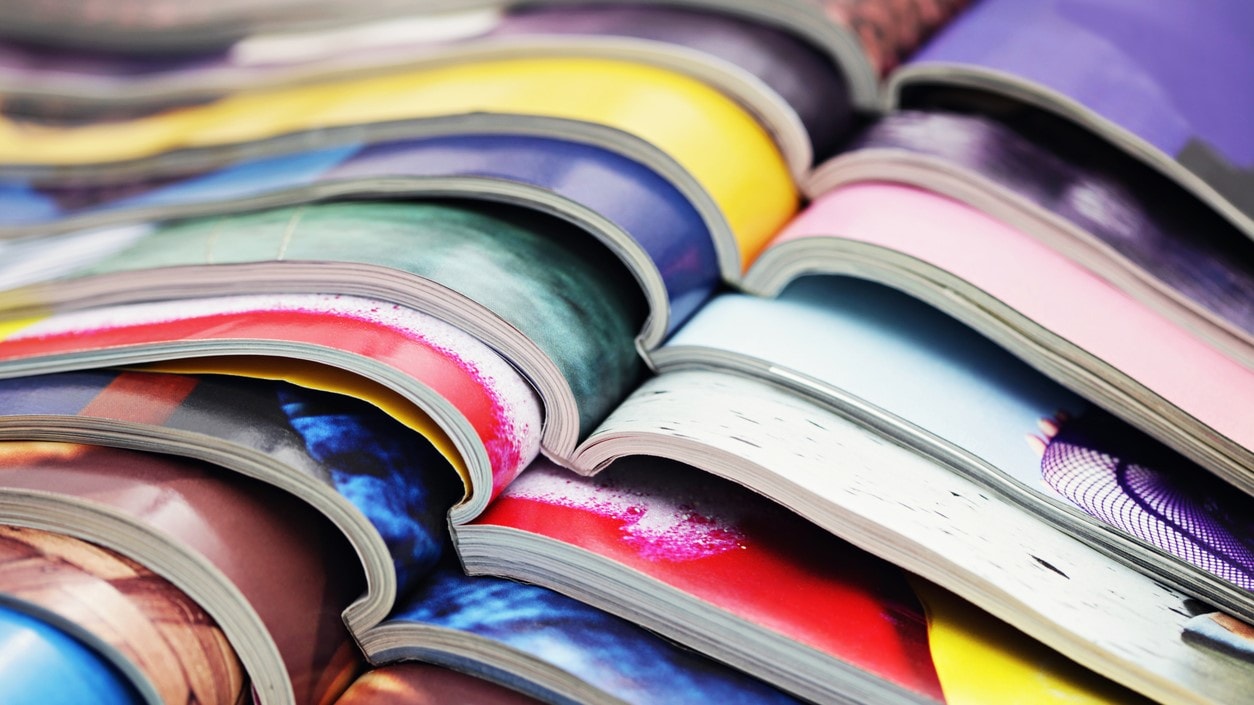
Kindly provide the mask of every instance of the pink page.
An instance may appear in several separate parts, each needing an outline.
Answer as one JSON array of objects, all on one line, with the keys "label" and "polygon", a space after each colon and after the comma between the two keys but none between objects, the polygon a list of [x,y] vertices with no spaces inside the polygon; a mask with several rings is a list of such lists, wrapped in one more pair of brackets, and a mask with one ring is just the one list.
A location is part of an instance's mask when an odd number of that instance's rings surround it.
[{"label": "pink page", "polygon": [[834,236],[893,249],[952,273],[1114,367],[1217,432],[1248,449],[1254,448],[1254,373],[1152,311],[1092,273],[1025,234],[966,205],[917,188],[878,183],[849,185],[821,196],[774,239],[771,245],[806,237]]}]

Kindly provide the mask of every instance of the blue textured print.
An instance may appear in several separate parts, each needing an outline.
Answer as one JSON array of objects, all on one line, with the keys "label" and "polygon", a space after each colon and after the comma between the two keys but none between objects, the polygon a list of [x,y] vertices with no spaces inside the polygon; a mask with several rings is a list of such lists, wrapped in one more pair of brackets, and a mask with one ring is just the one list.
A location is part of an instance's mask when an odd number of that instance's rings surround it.
[{"label": "blue textured print", "polygon": [[436,565],[444,549],[447,510],[462,497],[463,485],[453,468],[426,439],[370,404],[346,397],[315,392],[280,383],[276,389],[279,401],[293,428],[300,434],[311,457],[329,469],[331,480],[342,495],[362,511],[379,532],[393,557],[401,590],[419,580]]},{"label": "blue textured print", "polygon": [[[467,632],[534,657],[614,696],[633,703],[715,703],[719,705],[797,703],[793,698],[747,675],[678,646],[631,623],[546,588],[489,577],[468,577],[451,561],[444,564],[390,617],[389,622],[415,622],[430,626]],[[447,662],[500,682],[504,677],[482,664],[451,656]],[[533,695],[551,699],[554,694],[535,689]]]}]

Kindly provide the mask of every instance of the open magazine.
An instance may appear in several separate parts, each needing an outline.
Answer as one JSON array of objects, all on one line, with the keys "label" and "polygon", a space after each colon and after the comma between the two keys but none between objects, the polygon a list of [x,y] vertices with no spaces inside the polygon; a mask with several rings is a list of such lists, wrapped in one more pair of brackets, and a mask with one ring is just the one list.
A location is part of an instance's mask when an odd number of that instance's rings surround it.
[{"label": "open magazine", "polygon": [[611,4],[561,7],[527,6],[504,9],[477,8],[406,18],[295,36],[254,36],[218,52],[148,58],[79,50],[68,52],[20,44],[0,44],[0,88],[6,96],[6,114],[42,122],[137,116],[214,99],[235,92],[463,59],[491,50],[494,55],[520,57],[539,53],[623,58],[688,74],[725,93],[758,118],[781,145],[796,170],[809,166],[812,153],[828,155],[851,118],[843,74],[829,59],[796,34],[760,22],[708,10],[657,5]]},{"label": "open magazine", "polygon": [[1254,489],[1254,408],[1229,403],[1254,394],[1254,372],[1073,261],[1018,230],[967,205],[921,189],[895,184],[869,182],[848,185],[824,194],[776,237],[746,275],[745,289],[770,296],[798,277],[821,273],[854,275],[896,287],[957,318],[1056,380],[1160,440],[1248,494]]},{"label": "open magazine", "polygon": [[[941,463],[890,442],[880,435],[786,389],[726,372],[690,370],[663,374],[644,383],[592,436],[577,461],[593,468],[622,457],[643,454],[668,457],[750,486],[830,532],[953,591],[1040,640],[1117,681],[1164,702],[1226,701],[1238,695],[1229,686],[1245,689],[1246,666],[1214,651],[1198,650],[1180,638],[1194,614],[1182,594],[1073,540],[1048,523],[960,476]],[[1144,647],[1154,643],[1152,656]]]},{"label": "open magazine", "polygon": [[[575,32],[636,35],[716,50],[739,20],[786,32],[792,41],[800,40],[842,74],[854,103],[865,110],[877,105],[879,79],[966,5],[965,0],[914,0],[892,3],[863,0],[652,0],[626,11],[618,0],[588,2],[574,11],[567,3],[446,0],[424,3],[424,13],[414,15],[412,5],[384,0],[347,5],[319,0],[284,0],[261,9],[242,3],[220,3],[196,10],[175,3],[146,1],[143,12],[128,2],[101,8],[90,20],[49,3],[2,15],[5,38],[60,44],[90,52],[77,63],[52,61],[42,72],[29,66],[49,61],[45,54],[11,49],[8,89],[16,93],[71,101],[110,103],[91,73],[124,74],[109,87],[128,97],[156,85],[189,92],[173,78],[196,79],[210,87],[192,95],[204,96],[225,86],[235,89],[351,70],[378,69],[407,63],[430,52],[433,45],[503,33],[544,34]],[[145,58],[163,57],[155,66],[112,57],[113,64],[100,67],[101,48]],[[641,16],[667,19],[664,29],[635,27],[630,20]],[[695,36],[684,25],[695,16],[712,18]],[[41,89],[35,85],[41,78],[52,84]],[[161,31],[144,31],[159,21]],[[776,39],[773,50],[786,42]]]},{"label": "open magazine", "polygon": [[1123,561],[1245,617],[1254,620],[1254,547],[1247,518],[1254,509],[1249,496],[1236,492],[1208,472],[1045,377],[980,335],[922,302],[884,286],[848,277],[812,276],[798,279],[773,300],[727,292],[709,304],[653,357],[658,370],[722,369],[770,381],[840,411],[926,456],[937,459],[1101,550],[1120,555]]},{"label": "open magazine", "polygon": [[[1080,671],[941,590],[908,580],[900,570],[856,549],[778,506],[691,468],[642,461],[593,483],[544,463],[529,469],[495,501],[481,521],[458,527],[456,538],[463,560],[485,571],[482,551],[496,542],[470,543],[475,535],[517,513],[516,504],[525,499],[546,506],[618,508],[634,527],[622,541],[610,522],[602,535],[562,514],[534,515],[559,543],[500,544],[507,554],[525,559],[486,572],[527,578],[582,598],[577,602],[533,586],[462,575],[437,537],[444,533],[442,507],[453,501],[460,482],[449,466],[415,461],[422,438],[371,404],[286,383],[213,376],[91,372],[12,381],[2,392],[6,408],[28,407],[0,422],[0,434],[47,438],[70,432],[99,442],[204,457],[260,478],[309,473],[316,465],[384,538],[398,581],[397,600],[388,618],[374,626],[352,621],[357,638],[374,663],[417,657],[471,671],[547,698],[559,693],[585,701],[648,698],[655,688],[675,689],[679,672],[696,663],[644,638],[642,632],[583,604],[593,603],[812,700],[851,702],[963,702],[947,693],[990,693],[975,669],[956,666],[974,659],[1007,667],[1006,687],[1083,692],[1110,702],[1127,702],[1133,696]],[[692,698],[721,692],[738,702],[765,697],[768,692],[703,665]],[[195,384],[164,417],[133,418],[127,411],[146,393]],[[609,687],[597,649],[608,648],[634,685]],[[540,644],[533,637],[539,607],[571,631],[555,642],[555,620]],[[649,575],[643,582],[620,572],[601,578],[597,564],[633,566]],[[586,651],[592,663],[557,660],[558,649]],[[775,584],[737,580],[746,571],[772,574]],[[781,585],[790,585],[798,600],[782,603],[773,598]],[[758,644],[757,659],[738,649],[749,637]],[[658,520],[678,507],[684,512],[678,523]],[[657,617],[676,609],[689,616],[677,620]],[[272,469],[262,467],[257,449],[266,449]],[[125,393],[131,404],[103,401]],[[40,401],[20,391],[41,388]],[[561,556],[576,560],[560,570]]]},{"label": "open magazine", "polygon": [[[797,702],[767,685],[667,642],[633,624],[543,588],[498,579],[466,577],[451,555],[445,522],[448,508],[462,497],[463,480],[423,437],[368,402],[275,381],[128,372],[91,372],[45,379],[62,383],[31,394],[33,378],[12,381],[5,408],[27,407],[29,413],[9,417],[8,437],[53,439],[70,436],[166,454],[142,454],[99,446],[19,443],[1,472],[0,514],[7,522],[71,533],[153,563],[217,614],[258,611],[273,639],[249,642],[228,631],[264,702],[314,702],[346,686],[350,673],[329,667],[357,651],[348,645],[346,624],[374,663],[417,658],[475,673],[537,696],[587,702],[654,702],[665,693],[683,691],[690,702]],[[241,543],[273,553],[264,569],[242,559],[222,568],[243,595],[232,601],[212,594],[213,583],[180,557],[190,548],[225,561]],[[183,492],[191,512],[173,504],[151,506],[144,482],[180,487],[187,472],[200,479],[198,487],[252,488],[227,504],[231,512],[252,512],[253,523],[231,519],[218,492]],[[266,674],[254,651],[276,641],[291,681]],[[135,535],[152,532],[142,524],[125,525],[95,503],[134,513],[173,537],[140,540]],[[324,507],[343,502],[371,528],[350,533]],[[349,605],[340,622],[340,611],[352,598],[357,603],[384,600],[383,612],[373,621],[363,620],[360,604]],[[301,477],[323,483],[320,495],[282,491]],[[324,602],[318,610],[296,599],[290,585],[299,585]],[[261,530],[260,520],[301,544],[299,550]],[[139,477],[131,482],[100,483],[101,473]],[[226,467],[172,457],[168,454],[202,457]],[[217,516],[225,525],[216,533],[204,529]],[[97,521],[83,522],[75,516],[99,515]],[[226,533],[244,531],[247,540]]]},{"label": "open magazine", "polygon": [[[286,309],[298,305],[292,294],[324,292],[371,298],[373,304],[323,297],[327,305],[362,309],[354,317],[379,318],[369,308],[383,302],[402,319],[416,315],[445,321],[440,330],[460,328],[504,354],[536,388],[545,406],[544,444],[552,453],[565,454],[638,380],[645,366],[633,342],[645,319],[636,284],[609,251],[580,230],[558,220],[500,206],[475,208],[454,203],[324,203],[175,224],[151,232],[79,272],[82,276],[14,290],[12,302],[79,310],[88,317],[99,315],[99,304],[116,303],[120,315],[127,315],[125,303],[154,302],[134,309],[159,321],[178,313],[180,297],[255,293]],[[27,331],[22,337],[47,335],[47,328]]]},{"label": "open magazine", "polygon": [[[202,702],[214,705],[234,705],[243,699],[247,685],[242,666],[227,637],[214,619],[177,587],[140,564],[114,552],[65,535],[8,525],[0,528],[0,589],[9,601],[18,600],[52,614],[114,651],[120,667],[135,674],[136,685],[147,697],[144,702]],[[36,669],[36,679],[48,675],[43,669]]]},{"label": "open magazine", "polygon": [[857,135],[840,154],[816,168],[807,179],[806,192],[815,199],[832,190],[866,181],[887,181],[915,186],[968,204],[1038,240],[1249,367],[1254,366],[1254,312],[1249,302],[1254,282],[1254,241],[1210,206],[1157,171],[1147,169],[1116,146],[1061,119],[1024,111],[987,113],[934,110],[899,110],[884,116]]},{"label": "open magazine", "polygon": [[213,466],[190,459],[78,444],[7,442],[0,471],[0,514],[6,523],[74,537],[109,549],[164,577],[218,621],[261,703],[315,702],[335,695],[361,670],[362,660],[339,614],[362,591],[362,572],[350,561],[351,549],[341,534],[307,504],[278,488],[215,470]]}]

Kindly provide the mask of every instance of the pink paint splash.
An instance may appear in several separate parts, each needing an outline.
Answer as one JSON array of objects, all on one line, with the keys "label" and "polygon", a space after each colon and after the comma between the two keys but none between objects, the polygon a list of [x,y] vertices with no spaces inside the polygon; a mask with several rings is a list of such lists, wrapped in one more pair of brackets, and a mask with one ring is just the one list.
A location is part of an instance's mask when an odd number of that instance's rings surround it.
[{"label": "pink paint splash", "polygon": [[737,528],[738,514],[730,503],[721,502],[716,482],[696,482],[663,477],[661,473],[645,472],[645,468],[634,468],[615,479],[581,477],[546,462],[540,462],[521,475],[504,493],[508,497],[586,511],[621,523],[624,541],[646,559],[679,562],[701,559],[744,548],[745,535]]}]

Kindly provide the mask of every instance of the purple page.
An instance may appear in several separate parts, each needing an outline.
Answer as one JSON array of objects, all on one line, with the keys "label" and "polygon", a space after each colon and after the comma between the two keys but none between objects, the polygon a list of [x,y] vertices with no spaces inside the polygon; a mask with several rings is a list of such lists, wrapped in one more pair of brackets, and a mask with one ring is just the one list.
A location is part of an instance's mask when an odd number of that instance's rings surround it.
[{"label": "purple page", "polygon": [[[1070,100],[1113,125],[1104,135],[1162,170],[1170,172],[1249,233],[1254,232],[1254,131],[1249,123],[1254,113],[1254,2],[1238,0],[985,0],[958,17],[910,62],[898,80],[897,100],[904,106],[916,105],[923,87],[957,83],[971,89],[970,74],[1000,73],[995,90],[1014,89],[1005,79],[1007,74]],[[1056,98],[1044,97],[1041,106],[1064,111]],[[934,71],[943,65],[964,67],[962,71]]]},{"label": "purple page", "polygon": [[1181,192],[1174,182],[1151,170],[1143,169],[1122,151],[1069,125],[1037,124],[1032,121],[994,120],[983,116],[934,111],[896,111],[873,124],[852,142],[849,150],[868,149],[902,150],[941,160],[991,182],[1068,221],[1119,252],[1129,262],[1247,334],[1254,334],[1254,243],[1199,200]]}]

